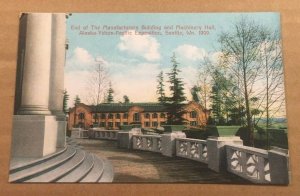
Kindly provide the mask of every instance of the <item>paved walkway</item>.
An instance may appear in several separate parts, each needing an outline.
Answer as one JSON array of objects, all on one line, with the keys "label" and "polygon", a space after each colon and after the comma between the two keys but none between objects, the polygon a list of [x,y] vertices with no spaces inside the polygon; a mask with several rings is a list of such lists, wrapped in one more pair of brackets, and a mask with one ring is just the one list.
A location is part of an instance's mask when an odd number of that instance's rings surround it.
[{"label": "paved walkway", "polygon": [[114,182],[178,182],[201,183],[225,183],[244,184],[249,182],[239,177],[229,173],[216,173],[209,169],[206,164],[178,157],[174,157],[172,158],[164,156],[158,153],[136,150],[118,149],[116,141],[80,139],[75,139],[84,149],[97,155],[108,159],[112,162],[115,174]]}]

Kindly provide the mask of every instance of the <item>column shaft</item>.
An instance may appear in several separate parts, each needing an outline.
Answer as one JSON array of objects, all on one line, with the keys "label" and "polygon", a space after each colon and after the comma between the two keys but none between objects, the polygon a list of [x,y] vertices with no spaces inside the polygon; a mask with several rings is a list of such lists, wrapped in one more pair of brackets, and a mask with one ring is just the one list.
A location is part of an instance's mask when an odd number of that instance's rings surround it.
[{"label": "column shaft", "polygon": [[50,114],[50,111],[48,110],[49,94],[50,60],[51,62],[51,37],[52,19],[52,15],[47,13],[32,13],[28,15],[27,22],[25,54],[24,65],[23,82],[22,91],[21,106],[18,113],[21,114]]},{"label": "column shaft", "polygon": [[52,19],[52,42],[51,61],[50,82],[51,80],[50,87],[49,104],[49,108],[54,115],[60,116],[64,117],[63,108],[63,102],[64,80],[64,76],[65,54],[66,29],[65,15],[66,14],[61,13],[57,14],[53,14]]}]

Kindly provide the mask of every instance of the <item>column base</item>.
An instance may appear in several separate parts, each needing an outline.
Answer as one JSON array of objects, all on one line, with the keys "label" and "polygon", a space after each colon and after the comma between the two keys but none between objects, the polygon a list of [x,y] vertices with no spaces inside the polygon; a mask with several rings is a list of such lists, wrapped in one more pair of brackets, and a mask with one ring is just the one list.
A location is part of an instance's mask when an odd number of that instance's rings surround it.
[{"label": "column base", "polygon": [[47,107],[40,105],[25,105],[21,106],[21,107],[18,112],[19,115],[51,115],[51,113],[48,109]]},{"label": "column base", "polygon": [[55,152],[57,143],[57,130],[58,126],[55,116],[33,115],[14,115],[13,122],[12,145],[12,157],[26,157],[39,158]]}]

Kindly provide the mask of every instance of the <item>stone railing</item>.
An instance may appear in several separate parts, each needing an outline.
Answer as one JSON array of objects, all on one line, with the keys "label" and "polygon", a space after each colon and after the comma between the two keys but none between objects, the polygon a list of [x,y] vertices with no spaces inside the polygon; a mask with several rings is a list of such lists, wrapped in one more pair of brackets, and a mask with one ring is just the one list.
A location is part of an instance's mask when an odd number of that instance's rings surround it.
[{"label": "stone railing", "polygon": [[118,136],[118,130],[96,130],[98,129],[92,130],[90,129],[91,134],[90,134],[92,138],[99,139],[115,140],[117,140]]},{"label": "stone railing", "polygon": [[244,146],[239,146],[227,145],[226,147],[227,163],[227,170],[230,172],[256,183],[269,183],[271,182],[270,173],[270,167],[268,157],[268,152],[269,151],[260,149]]},{"label": "stone railing", "polygon": [[161,152],[162,148],[161,143],[161,136],[157,135],[133,135],[132,139],[133,143],[133,149],[143,150],[148,151],[157,152]]},{"label": "stone railing", "polygon": [[99,139],[116,140],[117,140],[118,136],[118,130],[106,130],[99,128],[90,128],[89,130],[85,130],[81,128],[73,128],[71,133],[71,137],[76,138],[84,138]]},{"label": "stone railing", "polygon": [[72,128],[71,133],[71,137],[74,138],[89,138],[89,135],[88,130],[85,130],[81,128]]},{"label": "stone railing", "polygon": [[288,157],[288,152],[284,150],[274,149],[269,151],[261,149],[246,146],[226,145],[227,168],[227,172],[228,171],[255,183],[262,183],[269,184],[267,183],[278,184],[288,184],[289,179]]},{"label": "stone railing", "polygon": [[176,156],[177,156],[194,160],[201,162],[208,163],[207,144],[206,140],[202,140],[187,138],[179,138],[177,139],[176,140]]}]

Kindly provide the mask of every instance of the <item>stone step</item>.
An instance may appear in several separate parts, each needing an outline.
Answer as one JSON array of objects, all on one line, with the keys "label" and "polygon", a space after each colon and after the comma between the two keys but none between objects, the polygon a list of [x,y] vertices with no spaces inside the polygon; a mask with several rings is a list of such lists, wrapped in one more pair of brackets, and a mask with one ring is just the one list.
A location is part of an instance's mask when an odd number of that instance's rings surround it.
[{"label": "stone step", "polygon": [[54,153],[43,157],[29,162],[21,163],[14,165],[11,166],[10,169],[9,173],[12,174],[22,170],[24,170],[26,169],[42,163],[47,161],[63,153],[67,150],[67,145],[66,147],[61,149]]},{"label": "stone step", "polygon": [[[66,183],[74,182],[78,182],[82,179],[92,170],[94,163],[94,155],[88,153],[83,163],[67,175],[61,178],[57,181],[55,182],[64,182],[62,183],[68,182]],[[95,180],[94,182],[96,182]]]},{"label": "stone step", "polygon": [[71,146],[69,146],[68,145],[67,150],[60,154],[47,160],[47,161],[19,171],[9,175],[9,182],[21,182],[32,178],[36,176],[40,175],[53,169],[63,164],[73,157],[76,153],[77,149]]},{"label": "stone step", "polygon": [[43,175],[36,176],[25,181],[26,182],[54,182],[67,175],[75,169],[84,162],[86,156],[86,152],[82,150],[78,149],[77,150],[75,156],[74,156],[69,160],[68,161],[52,170],[42,174]]},{"label": "stone step", "polygon": [[103,159],[104,164],[103,173],[100,179],[100,180],[97,181],[99,182],[112,182],[114,177],[114,173],[112,164],[109,160],[105,159]]},{"label": "stone step", "polygon": [[102,175],[104,168],[104,164],[103,160],[94,155],[94,164],[92,169],[83,179],[82,178],[80,182],[86,183],[91,182],[98,182],[100,179]]}]

